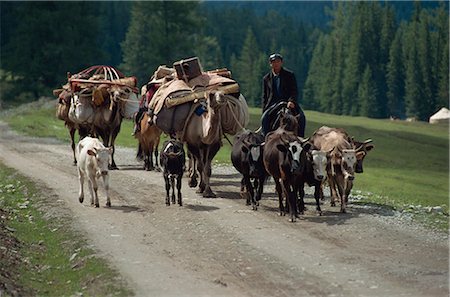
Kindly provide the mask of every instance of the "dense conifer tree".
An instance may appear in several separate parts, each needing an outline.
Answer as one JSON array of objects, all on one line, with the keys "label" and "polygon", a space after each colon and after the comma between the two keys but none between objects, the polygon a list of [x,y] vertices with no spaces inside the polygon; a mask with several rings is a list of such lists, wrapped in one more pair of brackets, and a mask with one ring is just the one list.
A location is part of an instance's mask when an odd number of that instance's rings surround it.
[{"label": "dense conifer tree", "polygon": [[358,87],[358,101],[360,104],[360,115],[375,118],[380,117],[380,106],[377,100],[378,92],[375,81],[374,82],[372,72],[370,67],[367,63],[363,74],[361,82]]},{"label": "dense conifer tree", "polygon": [[399,28],[391,45],[389,53],[389,60],[387,66],[387,71],[386,75],[387,79],[387,88],[388,110],[388,115],[397,118],[403,118],[405,114],[404,105],[404,69],[402,57],[403,58],[401,40],[402,42],[402,31]]},{"label": "dense conifer tree", "polygon": [[14,12],[15,16],[20,18],[7,41],[2,47],[1,56],[2,69],[13,72],[16,77],[17,96],[24,90],[31,91],[35,98],[50,93],[50,88],[64,83],[67,79],[66,71],[76,72],[103,59],[104,55],[100,48],[96,38],[99,28],[99,20],[95,14],[95,5],[91,2],[81,2],[76,4],[68,2],[24,2],[17,6]]},{"label": "dense conifer tree", "polygon": [[232,66],[236,74],[235,78],[239,81],[242,92],[251,106],[260,106],[261,104],[260,97],[261,99],[261,79],[263,75],[263,71],[265,70],[266,62],[265,56],[260,52],[259,47],[252,29],[249,27],[247,30],[247,35],[242,48],[239,58],[234,60],[234,64]]},{"label": "dense conifer tree", "polygon": [[155,69],[161,64],[173,65],[171,64],[178,60],[196,55],[196,47],[202,19],[198,13],[198,2],[165,1],[155,2],[133,2],[131,13],[131,21],[126,36],[126,38],[122,44],[123,58],[123,63],[121,67],[126,71],[134,73],[138,77],[138,81],[142,84],[146,82]]}]

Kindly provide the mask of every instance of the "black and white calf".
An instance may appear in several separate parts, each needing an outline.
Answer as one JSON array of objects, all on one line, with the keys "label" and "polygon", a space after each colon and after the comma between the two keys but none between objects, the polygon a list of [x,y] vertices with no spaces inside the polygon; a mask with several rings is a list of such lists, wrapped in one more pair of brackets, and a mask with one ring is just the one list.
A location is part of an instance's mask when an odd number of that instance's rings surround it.
[{"label": "black and white calf", "polygon": [[262,195],[264,183],[268,176],[268,174],[265,169],[262,158],[263,154],[263,147],[264,137],[260,134],[247,130],[237,135],[232,148],[231,159],[233,165],[243,176],[241,182],[241,197],[247,197],[247,205],[252,205],[253,210],[257,210]]},{"label": "black and white calf", "polygon": [[327,176],[326,168],[329,163],[330,156],[328,152],[323,152],[314,147],[305,155],[307,156],[304,170],[301,174],[297,176],[298,179],[296,184],[299,188],[299,210],[302,215],[305,209],[304,204],[304,196],[305,198],[304,185],[305,183],[309,185],[314,187],[314,197],[316,201],[316,209],[319,215],[322,215],[322,211],[320,207],[320,200],[323,196],[322,189],[321,187]]},{"label": "black and white calf", "polygon": [[173,139],[164,142],[162,151],[160,154],[160,165],[162,166],[166,189],[166,205],[170,206],[170,188],[172,188],[172,194],[171,196],[172,204],[175,204],[175,178],[176,180],[176,185],[178,193],[178,204],[182,207],[182,193],[181,195],[182,178],[185,168],[185,153],[183,143]]}]

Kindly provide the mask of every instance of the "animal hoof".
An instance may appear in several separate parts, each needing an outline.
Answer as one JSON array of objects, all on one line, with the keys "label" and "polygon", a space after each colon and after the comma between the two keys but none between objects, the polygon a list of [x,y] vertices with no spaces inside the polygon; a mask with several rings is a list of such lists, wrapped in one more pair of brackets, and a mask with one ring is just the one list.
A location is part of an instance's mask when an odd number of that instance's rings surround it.
[{"label": "animal hoof", "polygon": [[98,208],[99,208],[99,204],[95,204],[95,207]]},{"label": "animal hoof", "polygon": [[341,209],[341,213],[346,213],[346,209]]},{"label": "animal hoof", "polygon": [[84,199],[84,197],[79,197],[79,202],[82,203],[83,203]]},{"label": "animal hoof", "polygon": [[161,169],[158,167],[156,167],[155,170],[157,172],[161,172]]},{"label": "animal hoof", "polygon": [[107,207],[111,207],[111,202],[107,202],[106,205]]},{"label": "animal hoof", "polygon": [[336,205],[333,201],[332,203],[331,201],[330,206],[335,207]]},{"label": "animal hoof", "polygon": [[190,180],[192,181],[189,181],[188,186],[189,184],[189,187],[193,188],[197,187],[198,183],[195,179],[195,181]]},{"label": "animal hoof", "polygon": [[113,164],[115,165],[108,165],[108,169],[111,170],[116,170],[120,169],[116,166],[118,165]]},{"label": "animal hoof", "polygon": [[203,194],[203,197],[206,198],[216,198],[216,195],[211,191],[207,192],[209,191],[205,191]]}]

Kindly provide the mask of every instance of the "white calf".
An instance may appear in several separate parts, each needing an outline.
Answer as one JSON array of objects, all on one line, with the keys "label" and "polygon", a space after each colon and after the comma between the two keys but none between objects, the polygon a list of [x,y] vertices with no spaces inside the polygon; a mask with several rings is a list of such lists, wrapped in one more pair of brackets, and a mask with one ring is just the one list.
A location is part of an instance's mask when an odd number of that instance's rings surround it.
[{"label": "white calf", "polygon": [[106,193],[107,201],[106,206],[110,207],[111,205],[109,194],[109,184],[108,165],[110,156],[112,152],[112,147],[106,148],[104,146],[97,138],[86,137],[77,144],[76,153],[78,162],[77,164],[80,187],[79,198],[80,203],[82,203],[84,199],[84,193],[83,189],[84,183],[84,177],[88,178],[89,189],[91,193],[91,205],[94,205],[94,199],[95,201],[95,206],[99,208],[99,203],[97,191],[98,190],[97,179],[102,176]]}]

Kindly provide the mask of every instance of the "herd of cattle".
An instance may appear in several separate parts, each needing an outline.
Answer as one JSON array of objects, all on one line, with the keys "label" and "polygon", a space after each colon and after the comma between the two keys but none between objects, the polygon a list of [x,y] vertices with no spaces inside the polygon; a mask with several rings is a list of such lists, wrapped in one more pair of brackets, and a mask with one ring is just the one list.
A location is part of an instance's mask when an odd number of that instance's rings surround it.
[{"label": "herd of cattle", "polygon": [[[188,147],[190,187],[199,186],[198,192],[205,197],[216,197],[210,187],[211,161],[221,146],[224,133],[233,135],[242,129],[235,137],[231,155],[232,165],[242,174],[241,195],[256,211],[262,196],[264,185],[269,176],[273,178],[279,199],[280,216],[288,213],[291,221],[295,221],[304,211],[305,184],[313,187],[318,213],[322,214],[320,204],[323,194],[324,183],[327,182],[330,188],[332,207],[339,198],[341,212],[346,212],[346,206],[356,173],[363,172],[362,163],[366,155],[374,147],[370,139],[363,142],[356,141],[342,129],[323,126],[306,139],[298,136],[298,116],[293,115],[281,103],[271,122],[271,131],[266,135],[244,129],[248,122],[248,108],[240,91],[227,97],[219,87],[227,87],[220,83],[212,84],[215,88],[211,89],[211,81],[231,81],[233,86],[237,85],[235,81],[207,72],[188,81],[188,83],[200,78],[208,82],[195,87],[200,92],[191,95],[205,94],[203,99],[186,102],[178,106],[185,109],[191,114],[183,120],[177,113],[177,122],[184,128],[176,133],[165,131],[160,122],[164,117],[159,115],[147,121],[148,113],[141,119],[139,132],[134,135],[139,142],[138,153],[144,160],[144,168],[149,171],[158,167],[158,147],[162,131],[174,138],[165,142],[159,156],[165,182],[167,205],[174,204],[176,195],[178,204],[182,206],[181,180],[185,171],[186,155],[184,147]],[[64,121],[70,132],[74,161],[77,165],[80,186],[79,201],[84,202],[84,180],[87,178],[92,204],[99,208],[97,179],[102,177],[106,192],[107,206],[111,206],[109,191],[109,178],[108,169],[117,169],[114,160],[114,140],[119,132],[122,119],[132,117],[137,111],[137,96],[132,97],[137,91],[135,77],[127,78],[112,66],[94,66],[74,75],[68,74],[68,83],[53,92],[58,99],[57,116]],[[165,90],[164,86],[185,82],[176,77],[174,69],[169,76],[164,76],[162,84],[158,91]],[[74,136],[76,129],[81,139],[75,149]],[[165,102],[173,96],[174,92],[167,96],[160,96]],[[173,127],[176,115],[172,115],[169,125]],[[148,94],[148,90],[142,92],[141,97],[145,99]],[[153,76],[158,77],[160,66]],[[231,104],[237,101],[244,104]],[[201,106],[201,113],[196,113]]]},{"label": "herd of cattle", "polygon": [[[356,141],[342,129],[323,126],[314,132],[312,136],[306,139],[297,136],[297,120],[295,116],[286,113],[281,115],[280,125],[277,129],[269,133],[264,137],[260,133],[246,130],[236,135],[232,149],[231,160],[234,167],[242,174],[241,187],[241,196],[246,198],[247,205],[251,205],[256,211],[262,196],[264,184],[270,175],[272,176],[279,199],[280,216],[289,213],[289,219],[293,222],[305,211],[304,200],[305,194],[304,185],[313,186],[317,212],[321,215],[320,201],[323,197],[323,189],[325,181],[329,184],[331,196],[331,206],[335,206],[335,200],[339,199],[341,212],[346,212],[346,206],[356,173],[363,173],[363,161],[368,152],[375,147],[370,139],[363,142]],[[80,186],[79,201],[84,202],[83,181],[87,177],[91,194],[91,204],[99,207],[97,191],[98,187],[96,180],[102,176],[104,182],[107,199],[106,206],[111,206],[109,194],[108,164],[112,150],[106,147],[96,138],[86,137],[79,142],[76,149],[77,164]],[[177,203],[182,206],[181,180],[185,170],[186,156],[182,142],[172,139],[165,142],[159,156],[166,187],[166,205],[175,204],[175,191],[177,191]]]},{"label": "herd of cattle", "polygon": [[353,186],[354,174],[363,172],[363,161],[368,152],[375,147],[370,139],[363,142],[358,142],[351,137],[342,129],[323,126],[313,133],[310,138],[304,139],[296,135],[297,127],[297,118],[287,113],[282,115],[279,128],[267,134],[265,138],[256,132],[245,131],[237,136],[234,143],[231,157],[233,165],[243,176],[241,183],[241,196],[247,196],[247,205],[251,205],[256,211],[263,191],[263,184],[269,176],[273,177],[279,199],[280,216],[288,213],[292,222],[305,211],[304,202],[304,184],[314,187],[314,194],[317,212],[321,215],[320,201],[323,197],[323,188],[325,181],[329,184],[331,195],[331,206],[335,206],[335,200],[339,198],[341,205],[340,212],[346,212],[346,205],[351,190]]}]

